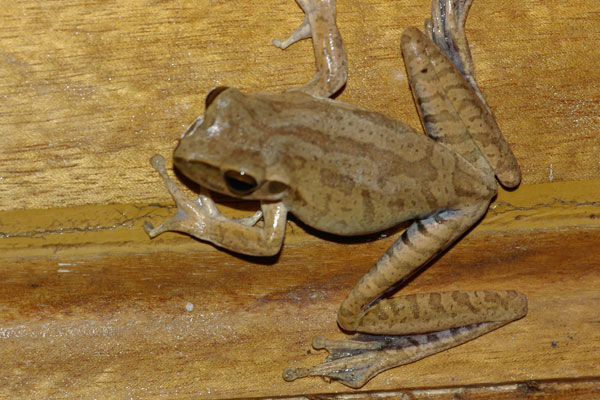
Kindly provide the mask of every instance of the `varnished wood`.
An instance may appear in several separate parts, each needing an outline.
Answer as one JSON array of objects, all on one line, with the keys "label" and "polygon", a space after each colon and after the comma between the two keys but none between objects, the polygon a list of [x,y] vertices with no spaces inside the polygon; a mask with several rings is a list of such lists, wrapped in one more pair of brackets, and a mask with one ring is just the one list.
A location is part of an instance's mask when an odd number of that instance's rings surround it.
[{"label": "varnished wood", "polygon": [[[167,251],[186,252],[211,251],[215,248],[211,245],[176,233],[168,232],[150,241],[142,228],[145,221],[158,224],[177,212],[174,203],[164,204],[133,204],[93,205],[43,210],[20,210],[0,211],[0,248],[3,257],[61,257],[86,256],[91,254],[140,253]],[[600,179],[580,182],[561,182],[550,184],[525,185],[514,191],[501,190],[482,222],[474,227],[473,232],[490,234],[515,230],[528,232],[549,229],[568,230],[582,228],[600,229]],[[319,241],[319,237],[350,242],[361,241],[350,238],[343,239],[311,230],[307,231],[293,222],[288,222],[284,246],[309,246]],[[232,199],[226,198],[218,206],[228,216],[238,218],[251,215],[258,208],[258,203],[232,203]]]},{"label": "varnished wood", "polygon": [[[250,91],[281,91],[307,82],[314,74],[314,58],[309,40],[295,45],[284,52],[270,44],[272,38],[285,38],[304,18],[301,9],[291,0],[248,2],[183,1],[175,2],[111,1],[13,2],[5,0],[2,5],[0,81],[0,166],[0,209],[62,207],[72,205],[166,201],[169,197],[147,162],[156,151],[169,156],[179,135],[203,110],[204,95],[214,86],[227,85]],[[592,179],[598,176],[600,116],[600,45],[600,3],[595,0],[572,2],[523,1],[512,0],[500,2],[475,1],[467,22],[467,36],[470,40],[478,81],[523,169],[524,184]],[[346,43],[349,62],[349,81],[340,99],[405,121],[415,127],[420,127],[399,50],[400,32],[407,26],[421,26],[430,12],[430,0],[348,0],[338,3],[338,22]]]},{"label": "varnished wood", "polygon": [[[311,235],[292,222],[288,227],[288,237],[282,254],[276,259],[240,258],[174,233],[150,242],[141,231],[142,220],[161,213],[162,208],[119,205],[36,211],[13,211],[0,213],[4,225],[0,295],[3,312],[1,355],[5,384],[1,390],[7,396],[43,397],[64,391],[82,396],[139,394],[196,395],[219,398],[345,392],[349,389],[315,379],[286,383],[280,377],[283,366],[312,364],[324,354],[307,355],[311,338],[317,334],[342,337],[335,323],[336,309],[353,284],[396,237],[372,241],[333,241]],[[524,186],[517,192],[503,192],[483,223],[408,286],[406,292],[464,289],[516,289],[528,294],[530,304],[528,317],[470,343],[376,377],[364,390],[459,387],[600,376],[598,322],[600,269],[597,245],[600,237],[598,181]],[[536,226],[540,214],[549,221],[548,229]],[[19,220],[28,228],[19,232]]]},{"label": "varnished wood", "polygon": [[[281,370],[288,365],[308,365],[325,355],[307,355],[311,338],[317,334],[342,337],[335,324],[336,307],[375,255],[385,248],[386,240],[365,245],[344,245],[325,242],[309,247],[314,256],[307,255],[305,247],[289,246],[276,264],[257,264],[217,252],[177,253],[67,258],[51,261],[46,258],[4,259],[1,279],[0,301],[3,305],[2,348],[3,394],[8,397],[58,395],[62,389],[71,395],[123,397],[128,394],[203,395],[222,398],[302,393],[345,392],[349,389],[314,378],[286,384],[281,378]],[[503,235],[471,235],[406,288],[413,293],[436,290],[512,288],[526,293],[531,304],[528,317],[465,345],[377,376],[365,389],[373,390],[482,384],[599,376],[600,334],[598,320],[600,264],[597,252],[600,231],[591,229],[572,236],[560,232],[529,236],[514,232]]]},{"label": "varnished wood", "polygon": [[[223,398],[348,393],[348,388],[314,379],[286,383],[280,378],[283,366],[313,364],[325,354],[306,354],[313,334],[343,337],[335,322],[337,308],[347,292],[396,236],[373,241],[316,236],[294,223],[288,224],[286,244],[279,258],[261,259],[235,256],[185,236],[169,233],[150,242],[141,228],[144,220],[160,222],[173,212],[172,203],[147,161],[156,152],[169,155],[179,134],[203,109],[204,94],[215,85],[236,86],[249,91],[280,91],[306,82],[314,72],[311,43],[298,43],[283,53],[270,45],[271,38],[285,38],[304,17],[293,1],[219,2],[205,0],[172,2],[32,2],[3,2],[0,38],[0,310],[0,398],[86,397],[200,397]],[[465,345],[378,376],[362,390],[416,398],[491,398],[592,399],[598,397],[600,334],[600,264],[600,169],[597,158],[600,148],[600,70],[600,3],[594,0],[564,3],[475,0],[467,25],[478,80],[523,169],[524,185],[514,192],[501,192],[482,223],[406,288],[407,292],[465,289],[517,289],[529,295],[530,311],[526,318]],[[340,99],[402,120],[419,127],[399,52],[399,34],[406,25],[420,26],[429,12],[429,1],[338,1],[338,21],[347,45],[350,79]],[[255,204],[229,204],[228,216],[255,209]]]},{"label": "varnished wood", "polygon": [[[47,259],[3,260],[1,300],[5,317],[2,329],[3,391],[9,398],[22,394],[37,398],[58,394],[60,388],[73,395],[97,396],[103,394],[121,397],[129,393],[200,394],[224,398],[244,396],[348,391],[340,385],[330,385],[316,379],[287,383],[280,380],[281,369],[287,365],[307,364],[324,355],[306,356],[311,337],[317,333],[341,337],[335,325],[335,309],[371,258],[362,252],[375,253],[375,248],[327,244],[310,248],[318,255],[309,258],[302,248],[288,248],[276,265],[257,265],[233,258],[225,260],[219,252],[188,254],[163,253],[154,255],[64,259],[51,263]],[[563,233],[523,239],[522,235],[506,235],[500,246],[489,246],[496,236],[483,236],[467,240],[419,278],[408,290],[416,292],[445,289],[492,289],[510,287],[527,293],[531,307],[528,317],[469,344],[375,377],[367,389],[374,390],[504,382],[598,375],[599,332],[597,328],[598,286],[600,282],[598,259],[592,255],[600,237],[596,232],[581,232],[568,250],[558,245],[572,239]],[[331,256],[344,257],[344,263],[332,263]]]}]

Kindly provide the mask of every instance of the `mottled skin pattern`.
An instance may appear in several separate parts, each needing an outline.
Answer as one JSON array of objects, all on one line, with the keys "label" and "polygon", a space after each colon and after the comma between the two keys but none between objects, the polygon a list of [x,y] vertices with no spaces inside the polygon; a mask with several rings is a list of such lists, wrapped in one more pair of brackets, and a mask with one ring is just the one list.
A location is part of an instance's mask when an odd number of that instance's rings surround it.
[{"label": "mottled skin pattern", "polygon": [[[196,201],[188,200],[167,175],[162,157],[156,156],[151,160],[180,209],[176,215],[156,228],[147,222],[146,229],[151,238],[167,230],[181,231],[236,252],[262,256],[277,254],[283,242],[287,212],[292,212],[305,223],[323,231],[343,235],[356,235],[380,231],[406,221],[414,221],[354,287],[339,309],[338,324],[345,330],[359,333],[349,340],[331,341],[317,336],[312,346],[329,350],[325,362],[310,368],[289,368],[284,371],[286,381],[316,374],[337,380],[351,387],[360,387],[380,371],[414,361],[470,340],[527,314],[526,296],[512,291],[461,291],[389,297],[385,293],[408,278],[455,241],[483,216],[497,190],[495,175],[504,186],[515,187],[520,181],[520,169],[475,81],[472,63],[463,28],[471,0],[433,0],[432,19],[425,22],[429,38],[413,27],[402,34],[402,48],[409,79],[426,136],[391,118],[327,98],[345,84],[347,66],[343,42],[335,24],[335,0],[297,0],[307,16],[301,26],[285,42],[273,41],[281,49],[301,39],[312,37],[318,73],[307,85],[283,94],[244,94],[233,88],[215,88],[207,97],[205,114],[197,119],[184,134],[174,153],[174,164],[181,172],[207,189],[245,199],[261,199],[261,210],[249,218],[235,220],[223,216],[204,192]],[[264,227],[254,225],[263,218]]]}]

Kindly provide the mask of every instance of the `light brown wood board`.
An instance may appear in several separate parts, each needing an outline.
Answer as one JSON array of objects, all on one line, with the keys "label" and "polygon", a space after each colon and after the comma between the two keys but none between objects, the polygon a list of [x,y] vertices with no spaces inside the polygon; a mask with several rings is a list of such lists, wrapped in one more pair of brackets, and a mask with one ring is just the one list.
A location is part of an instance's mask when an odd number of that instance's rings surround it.
[{"label": "light brown wood board", "polygon": [[[180,134],[203,110],[204,96],[215,85],[233,86],[249,92],[286,90],[310,80],[314,71],[314,58],[309,40],[282,51],[271,45],[271,38],[284,38],[302,22],[303,13],[293,0],[261,1],[43,1],[1,2],[0,51],[0,209],[61,207],[73,205],[167,201],[168,195],[147,163],[153,153],[170,154]],[[524,171],[524,184],[597,178],[599,173],[600,89],[600,1],[588,0],[574,2],[509,0],[500,2],[475,0],[466,26],[479,82]],[[392,116],[420,129],[399,48],[400,33],[406,26],[421,26],[430,12],[429,0],[347,0],[338,2],[338,22],[347,47],[350,77],[340,100]]]}]

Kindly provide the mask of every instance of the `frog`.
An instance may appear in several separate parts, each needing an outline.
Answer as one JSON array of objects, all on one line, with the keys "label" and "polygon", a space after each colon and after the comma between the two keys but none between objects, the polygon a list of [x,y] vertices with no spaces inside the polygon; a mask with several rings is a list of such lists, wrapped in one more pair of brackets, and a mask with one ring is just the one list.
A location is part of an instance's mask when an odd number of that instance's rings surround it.
[{"label": "frog", "polygon": [[[306,17],[286,41],[272,41],[281,50],[301,40],[312,38],[317,73],[307,84],[281,93],[243,93],[239,89],[220,86],[211,90],[205,98],[205,112],[192,123],[180,139],[173,153],[173,165],[185,176],[202,187],[196,201],[188,198],[168,175],[163,157],[157,154],[150,160],[178,207],[177,214],[155,228],[149,221],[144,226],[151,239],[166,231],[179,231],[233,252],[255,256],[274,256],[281,251],[288,213],[316,230],[342,236],[369,235],[405,223],[407,227],[350,291],[337,312],[338,326],[352,337],[336,340],[315,336],[312,346],[329,352],[326,360],[312,367],[287,367],[282,374],[286,382],[314,375],[339,382],[351,388],[360,388],[379,373],[462,344],[527,315],[527,296],[514,290],[449,291],[424,294],[395,295],[394,291],[425,268],[483,218],[498,190],[498,182],[509,189],[520,185],[520,168],[475,79],[472,59],[465,33],[465,22],[472,0],[433,0],[431,16],[425,22],[425,34],[413,26],[404,30],[400,40],[408,79],[425,135],[395,119],[332,98],[346,84],[348,65],[343,40],[336,24],[336,0],[296,0]],[[260,200],[260,208],[250,217],[235,219],[223,215],[209,193],[213,191],[242,200]]]}]

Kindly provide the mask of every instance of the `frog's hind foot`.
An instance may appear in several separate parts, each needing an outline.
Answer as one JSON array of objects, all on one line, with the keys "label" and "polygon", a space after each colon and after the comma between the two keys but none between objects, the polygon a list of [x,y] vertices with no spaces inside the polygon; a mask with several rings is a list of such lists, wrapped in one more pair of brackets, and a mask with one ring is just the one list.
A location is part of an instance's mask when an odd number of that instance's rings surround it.
[{"label": "frog's hind foot", "polygon": [[334,380],[353,388],[360,388],[376,375],[384,371],[395,367],[414,362],[431,355],[459,345],[482,335],[507,323],[508,322],[486,322],[424,334],[418,334],[397,336],[357,334],[346,340],[330,340],[319,336],[315,337],[312,344],[315,349],[326,349],[329,353],[328,357],[320,364],[305,368],[286,368],[283,373],[283,377],[286,381],[290,381],[309,376],[320,376],[327,380]]},{"label": "frog's hind foot", "polygon": [[479,91],[474,76],[474,70],[471,55],[465,33],[465,25],[467,16],[472,0],[432,0],[432,10],[431,19],[425,20],[425,30],[431,39],[446,55],[453,63],[469,83],[479,95]]},{"label": "frog's hind foot", "polygon": [[305,368],[295,368],[289,367],[284,370],[283,375],[284,380],[290,381],[309,376],[320,376],[328,381],[332,380],[339,381],[345,385],[354,388],[360,388],[374,376],[385,369],[385,360],[381,353],[385,345],[385,339],[380,336],[374,336],[358,334],[347,340],[330,340],[320,336],[314,337],[312,345],[315,349],[326,349],[329,353],[328,357],[320,364]]}]

